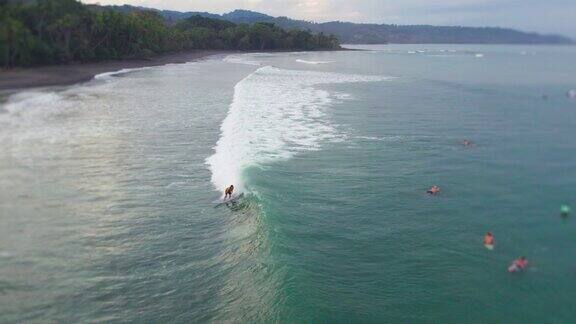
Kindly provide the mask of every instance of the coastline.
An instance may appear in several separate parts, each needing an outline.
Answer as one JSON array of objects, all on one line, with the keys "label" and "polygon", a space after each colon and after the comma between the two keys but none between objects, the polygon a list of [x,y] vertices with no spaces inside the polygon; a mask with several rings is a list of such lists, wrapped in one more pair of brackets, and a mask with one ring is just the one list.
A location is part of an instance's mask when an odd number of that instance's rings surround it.
[{"label": "coastline", "polygon": [[167,54],[156,56],[150,59],[138,59],[106,61],[90,63],[81,63],[25,68],[17,68],[5,70],[0,70],[0,92],[10,92],[30,88],[54,86],[64,86],[88,81],[94,78],[98,74],[126,69],[160,65],[185,63],[202,59],[215,55],[236,53],[236,51],[216,50],[195,50]]},{"label": "coastline", "polygon": [[[0,69],[0,95],[26,89],[53,86],[64,86],[89,81],[99,74],[109,72],[113,72],[126,69],[165,65],[168,64],[180,64],[200,60],[216,55],[242,53],[252,53],[261,51],[208,50],[192,50],[172,53],[155,56],[149,59],[125,59],[95,62],[85,63],[78,63],[33,67],[21,67],[4,70]],[[360,49],[349,49],[343,47],[339,49],[331,49],[325,51],[357,51]],[[265,52],[295,52],[292,50],[266,50]]]}]

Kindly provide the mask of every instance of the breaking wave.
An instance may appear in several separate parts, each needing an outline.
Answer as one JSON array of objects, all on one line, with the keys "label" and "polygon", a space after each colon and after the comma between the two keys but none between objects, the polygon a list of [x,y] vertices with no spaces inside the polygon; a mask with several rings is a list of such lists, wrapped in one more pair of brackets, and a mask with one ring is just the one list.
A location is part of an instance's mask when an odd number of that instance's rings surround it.
[{"label": "breaking wave", "polygon": [[242,174],[247,167],[288,159],[299,152],[318,150],[323,143],[343,140],[345,136],[336,129],[326,116],[326,110],[334,100],[339,100],[329,92],[315,87],[322,84],[383,81],[389,78],[381,76],[367,76],[278,69],[270,66],[260,68],[237,84],[229,111],[221,126],[221,135],[214,149],[215,153],[205,161],[212,173],[212,182],[218,191],[233,183],[241,192],[246,190]]}]

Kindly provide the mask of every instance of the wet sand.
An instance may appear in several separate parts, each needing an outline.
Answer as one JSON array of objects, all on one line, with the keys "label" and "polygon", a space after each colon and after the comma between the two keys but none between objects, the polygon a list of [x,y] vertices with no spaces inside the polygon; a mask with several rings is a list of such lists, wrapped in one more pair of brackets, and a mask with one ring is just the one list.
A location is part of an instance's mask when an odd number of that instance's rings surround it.
[{"label": "wet sand", "polygon": [[96,75],[102,73],[115,71],[128,68],[136,68],[148,66],[155,66],[173,63],[184,63],[205,58],[212,55],[233,53],[232,51],[212,50],[194,50],[162,55],[149,59],[141,59],[119,60],[79,64],[70,64],[28,68],[17,68],[5,70],[0,70],[0,91],[8,91],[28,88],[39,87],[63,85],[69,85],[90,80]]}]

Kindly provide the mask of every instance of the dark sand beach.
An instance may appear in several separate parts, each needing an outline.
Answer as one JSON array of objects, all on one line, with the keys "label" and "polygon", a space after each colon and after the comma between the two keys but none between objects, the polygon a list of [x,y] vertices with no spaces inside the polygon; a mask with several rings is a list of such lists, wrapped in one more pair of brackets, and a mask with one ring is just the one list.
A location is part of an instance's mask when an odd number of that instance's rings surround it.
[{"label": "dark sand beach", "polygon": [[96,75],[102,73],[116,71],[121,69],[163,65],[174,63],[184,63],[204,58],[212,55],[232,53],[231,51],[213,50],[194,50],[167,54],[148,59],[141,59],[119,60],[90,63],[84,63],[48,66],[28,68],[17,68],[5,70],[0,70],[0,91],[7,91],[19,89],[50,86],[67,85],[90,80]]}]

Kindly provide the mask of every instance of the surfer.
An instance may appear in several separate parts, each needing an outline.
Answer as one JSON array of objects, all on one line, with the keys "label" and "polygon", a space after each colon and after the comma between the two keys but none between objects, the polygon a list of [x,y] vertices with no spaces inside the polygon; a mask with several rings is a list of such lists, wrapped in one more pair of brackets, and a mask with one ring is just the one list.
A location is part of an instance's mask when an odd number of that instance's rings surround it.
[{"label": "surfer", "polygon": [[521,257],[517,259],[512,263],[508,269],[509,272],[515,272],[523,270],[527,267],[528,263],[528,262],[524,256],[521,256]]},{"label": "surfer", "polygon": [[427,190],[427,193],[431,195],[435,195],[439,193],[440,192],[440,188],[438,186],[434,185]]},{"label": "surfer", "polygon": [[234,185],[231,185],[225,189],[225,195],[224,200],[228,199],[226,198],[231,198],[232,196],[232,194],[234,190]]},{"label": "surfer", "polygon": [[487,232],[484,237],[484,244],[487,245],[494,245],[494,237],[492,233],[491,232]]},{"label": "surfer", "polygon": [[469,139],[468,141],[467,139],[463,141],[463,145],[466,147],[470,147],[474,145],[473,144]]}]

